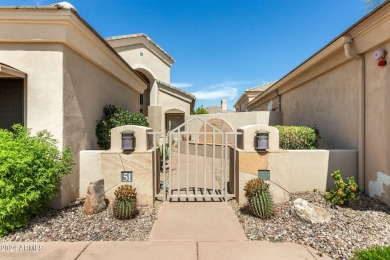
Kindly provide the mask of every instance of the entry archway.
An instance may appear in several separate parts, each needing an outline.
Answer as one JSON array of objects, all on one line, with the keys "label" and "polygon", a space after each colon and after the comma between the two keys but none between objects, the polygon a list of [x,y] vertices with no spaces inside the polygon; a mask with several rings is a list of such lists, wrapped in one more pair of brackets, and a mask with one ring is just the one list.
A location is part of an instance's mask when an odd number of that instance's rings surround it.
[{"label": "entry archway", "polygon": [[185,121],[185,112],[178,109],[170,109],[165,112],[165,126],[166,132],[168,132],[183,124]]}]

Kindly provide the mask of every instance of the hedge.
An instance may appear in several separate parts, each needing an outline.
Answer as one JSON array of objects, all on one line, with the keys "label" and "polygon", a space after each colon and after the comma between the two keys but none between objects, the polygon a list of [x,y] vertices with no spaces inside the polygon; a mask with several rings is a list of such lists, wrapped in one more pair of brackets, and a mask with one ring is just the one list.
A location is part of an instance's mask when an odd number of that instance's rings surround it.
[{"label": "hedge", "polygon": [[70,149],[60,152],[57,146],[57,142],[48,131],[37,132],[36,136],[31,136],[30,130],[20,125],[13,125],[13,132],[4,129],[0,129],[0,236],[5,236],[11,231],[26,226],[31,218],[45,210],[48,202],[55,197],[61,182],[61,176],[71,172],[73,164]]},{"label": "hedge", "polygon": [[318,149],[320,136],[319,131],[317,127],[293,126],[275,126],[279,131],[279,145],[281,149],[291,150],[312,149]]},{"label": "hedge", "polygon": [[95,132],[98,140],[97,144],[103,149],[109,149],[111,145],[111,137],[110,133],[112,128],[124,125],[131,125],[148,126],[147,120],[145,116],[141,114],[129,112],[120,107],[111,104],[105,106],[103,110],[103,117],[97,123]]},{"label": "hedge", "polygon": [[356,251],[354,252],[354,256],[349,259],[353,260],[386,260],[390,259],[390,246],[381,247],[376,245],[370,248]]}]

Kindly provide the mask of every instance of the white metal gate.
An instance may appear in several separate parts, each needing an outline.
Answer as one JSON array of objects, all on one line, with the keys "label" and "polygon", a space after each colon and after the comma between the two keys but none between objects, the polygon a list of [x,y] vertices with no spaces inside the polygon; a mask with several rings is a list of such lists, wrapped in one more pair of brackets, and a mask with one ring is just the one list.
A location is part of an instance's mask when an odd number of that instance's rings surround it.
[{"label": "white metal gate", "polygon": [[237,132],[224,132],[202,119],[198,118],[193,118],[169,132],[154,132],[150,133],[156,154],[155,164],[156,180],[155,195],[165,201],[186,201],[227,200],[235,196],[236,170],[236,158]]}]

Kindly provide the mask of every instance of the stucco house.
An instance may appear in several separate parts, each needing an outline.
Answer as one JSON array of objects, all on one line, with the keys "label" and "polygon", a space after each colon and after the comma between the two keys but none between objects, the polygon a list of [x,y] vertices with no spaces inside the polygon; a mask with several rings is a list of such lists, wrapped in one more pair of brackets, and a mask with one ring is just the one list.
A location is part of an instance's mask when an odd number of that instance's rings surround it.
[{"label": "stucco house", "polygon": [[[118,105],[132,112],[141,112],[148,116],[150,124],[156,132],[164,129],[165,125],[162,115],[170,121],[174,115],[183,120],[185,115],[189,115],[195,100],[194,96],[169,85],[170,77],[169,69],[173,62],[172,58],[145,35],[138,35],[119,40],[104,40],[74,9],[62,6],[24,7],[0,7],[0,127],[9,129],[13,123],[21,123],[36,132],[45,129],[49,130],[58,141],[60,149],[71,146],[76,163],[73,172],[63,179],[60,194],[51,206],[62,207],[79,197],[79,154],[80,150],[98,149],[95,133],[96,121],[101,118],[103,107],[108,104]],[[148,100],[149,95],[152,100]]]},{"label": "stucco house", "polygon": [[[274,84],[276,82],[267,82],[269,83],[262,84],[258,86],[251,88],[245,90],[237,100],[234,105],[233,105],[236,110],[236,112],[248,112],[247,104]],[[276,105],[276,108],[273,107],[270,111],[278,111]]]},{"label": "stucco house", "polygon": [[106,38],[107,41],[140,76],[148,83],[148,87],[140,96],[140,103],[141,107],[139,112],[148,117],[150,126],[156,131],[164,131],[175,128],[184,122],[184,118],[190,114],[194,107],[195,103],[195,96],[171,85],[170,84],[170,67],[174,64],[174,59],[165,51],[148,37],[146,34],[132,34]]},{"label": "stucco house", "polygon": [[[385,61],[386,55],[390,50],[390,3],[387,1],[346,30],[324,47],[247,104],[246,107],[251,111],[266,111],[272,109],[276,103],[283,113],[283,125],[301,125],[312,126],[317,125],[321,134],[321,148],[330,149],[358,149],[359,185],[365,189],[366,193],[390,205],[390,137],[389,133],[390,125],[390,70]],[[377,55],[384,51],[385,55]]]}]

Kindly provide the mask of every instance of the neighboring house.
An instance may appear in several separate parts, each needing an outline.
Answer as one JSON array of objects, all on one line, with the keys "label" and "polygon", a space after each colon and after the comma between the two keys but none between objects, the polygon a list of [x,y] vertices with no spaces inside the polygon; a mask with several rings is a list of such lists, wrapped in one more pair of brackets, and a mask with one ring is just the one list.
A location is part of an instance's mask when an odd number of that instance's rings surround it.
[{"label": "neighboring house", "polygon": [[255,111],[266,111],[280,100],[284,125],[301,125],[312,126],[317,125],[321,134],[321,147],[329,149],[358,149],[359,184],[365,189],[366,193],[390,205],[390,69],[390,65],[380,66],[387,57],[373,56],[377,51],[384,50],[387,54],[390,50],[390,2],[386,2],[356,23],[300,65],[274,84],[267,90],[247,104],[247,109]]},{"label": "neighboring house", "polygon": [[[256,87],[250,88],[244,91],[244,92],[238,99],[234,105],[233,105],[236,110],[236,112],[248,112],[247,104],[270,87],[276,82],[274,81],[275,82],[270,82],[260,85]],[[270,111],[279,111],[278,106],[279,105],[275,104]]]},{"label": "neighboring house", "polygon": [[224,113],[233,113],[236,111],[228,110],[227,107],[227,101],[226,99],[222,99],[221,101],[221,105],[220,107],[216,106],[210,106],[205,108],[206,110],[209,114]]},{"label": "neighboring house", "polygon": [[[79,197],[79,154],[80,150],[98,149],[95,133],[96,121],[101,118],[104,106],[108,104],[118,105],[132,112],[141,112],[148,115],[150,124],[158,131],[165,128],[165,120],[161,120],[163,114],[169,119],[173,114],[184,122],[184,115],[189,115],[194,103],[195,97],[169,85],[170,69],[173,59],[144,35],[137,35],[131,45],[120,41],[109,41],[116,49],[109,44],[73,9],[67,9],[61,6],[33,7],[19,7],[0,7],[0,127],[10,129],[14,123],[21,123],[36,132],[47,128],[59,142],[57,146],[61,149],[71,146],[75,162],[73,173],[63,178],[60,194],[51,206],[62,207]],[[153,100],[147,100],[151,88]]]},{"label": "neighboring house", "polygon": [[114,48],[149,85],[145,92],[141,94],[139,100],[141,107],[139,112],[147,116],[150,126],[156,131],[162,131],[175,128],[172,126],[177,126],[184,123],[184,117],[190,115],[195,103],[195,96],[180,89],[174,87],[170,85],[170,68],[174,62],[173,58],[147,36],[144,34],[131,34],[127,35],[117,36],[106,38],[107,42]]}]

